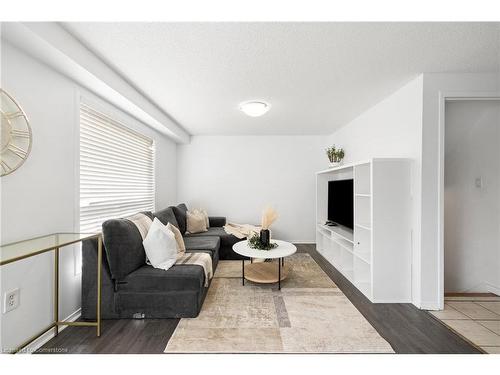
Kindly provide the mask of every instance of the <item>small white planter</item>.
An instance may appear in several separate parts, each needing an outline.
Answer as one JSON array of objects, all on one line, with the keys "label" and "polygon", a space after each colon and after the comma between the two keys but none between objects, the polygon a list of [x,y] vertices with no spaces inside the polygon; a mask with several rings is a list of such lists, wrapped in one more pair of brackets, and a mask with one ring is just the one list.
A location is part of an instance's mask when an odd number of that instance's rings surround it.
[{"label": "small white planter", "polygon": [[338,161],[340,162],[330,162],[329,165],[330,168],[333,168],[341,166],[343,163],[343,161]]}]

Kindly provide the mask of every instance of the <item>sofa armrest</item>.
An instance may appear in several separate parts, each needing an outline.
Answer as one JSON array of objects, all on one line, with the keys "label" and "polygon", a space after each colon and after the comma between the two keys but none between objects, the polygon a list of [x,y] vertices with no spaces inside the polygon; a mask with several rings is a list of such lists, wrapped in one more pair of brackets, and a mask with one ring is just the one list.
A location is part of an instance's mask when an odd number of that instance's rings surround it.
[{"label": "sofa armrest", "polygon": [[[81,313],[82,319],[87,320],[92,320],[96,319],[97,288],[97,269],[98,247],[96,238],[93,238],[82,241],[82,260]],[[102,316],[111,317],[116,315],[114,299],[114,284],[109,271],[109,267],[106,256],[104,245],[103,244],[101,279],[101,312]]]},{"label": "sofa armrest", "polygon": [[226,218],[224,217],[209,216],[209,226],[212,227],[223,227],[225,224],[226,226]]}]

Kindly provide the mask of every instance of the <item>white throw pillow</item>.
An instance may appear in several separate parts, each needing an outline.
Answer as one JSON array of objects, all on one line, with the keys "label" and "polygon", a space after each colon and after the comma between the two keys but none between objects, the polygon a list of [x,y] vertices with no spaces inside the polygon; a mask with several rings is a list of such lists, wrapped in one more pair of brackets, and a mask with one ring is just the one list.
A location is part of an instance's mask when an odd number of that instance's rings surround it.
[{"label": "white throw pillow", "polygon": [[143,244],[146,254],[147,259],[154,268],[157,268],[167,270],[174,265],[177,259],[177,244],[174,233],[156,218],[154,218],[153,222],[143,242]]}]

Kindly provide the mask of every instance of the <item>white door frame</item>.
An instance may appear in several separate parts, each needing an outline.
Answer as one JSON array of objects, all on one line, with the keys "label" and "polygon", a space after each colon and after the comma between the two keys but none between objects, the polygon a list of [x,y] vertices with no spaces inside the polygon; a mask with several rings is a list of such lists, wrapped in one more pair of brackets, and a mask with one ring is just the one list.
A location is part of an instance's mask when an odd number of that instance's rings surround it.
[{"label": "white door frame", "polygon": [[500,101],[500,91],[482,92],[464,91],[458,92],[439,92],[439,120],[438,127],[439,135],[438,186],[438,200],[439,204],[438,223],[438,260],[439,284],[438,288],[439,292],[439,309],[444,309],[444,179],[445,157],[445,110],[446,102],[452,101],[478,100],[483,101],[487,100]]}]

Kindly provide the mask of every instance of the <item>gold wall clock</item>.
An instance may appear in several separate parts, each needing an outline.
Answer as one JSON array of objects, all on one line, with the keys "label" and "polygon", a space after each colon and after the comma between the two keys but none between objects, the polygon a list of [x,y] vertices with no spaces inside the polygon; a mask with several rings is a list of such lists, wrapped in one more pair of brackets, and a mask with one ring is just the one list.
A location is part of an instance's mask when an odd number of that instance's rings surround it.
[{"label": "gold wall clock", "polygon": [[0,104],[1,126],[1,136],[0,141],[1,145],[0,154],[0,176],[4,176],[13,172],[23,164],[30,154],[32,142],[32,133],[27,116],[17,102],[4,90],[0,88]]}]

